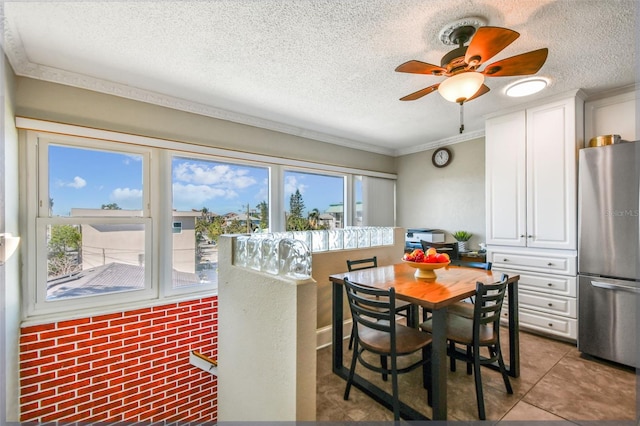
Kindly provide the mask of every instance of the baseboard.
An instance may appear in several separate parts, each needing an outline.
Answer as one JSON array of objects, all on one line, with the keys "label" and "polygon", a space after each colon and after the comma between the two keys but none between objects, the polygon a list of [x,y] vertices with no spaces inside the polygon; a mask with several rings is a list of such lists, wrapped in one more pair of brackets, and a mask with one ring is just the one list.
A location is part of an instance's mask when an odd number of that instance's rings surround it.
[{"label": "baseboard", "polygon": [[[332,326],[327,326],[316,330],[317,336],[317,349],[320,349],[332,345]],[[352,320],[348,319],[343,322],[343,333],[344,339],[348,339],[350,337],[352,326]]]}]

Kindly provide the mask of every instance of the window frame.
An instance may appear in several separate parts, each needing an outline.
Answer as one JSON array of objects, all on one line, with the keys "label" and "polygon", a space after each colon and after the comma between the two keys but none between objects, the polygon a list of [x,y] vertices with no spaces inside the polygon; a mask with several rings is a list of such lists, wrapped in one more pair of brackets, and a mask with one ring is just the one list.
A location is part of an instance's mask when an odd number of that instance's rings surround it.
[{"label": "window frame", "polygon": [[[20,223],[20,231],[24,241],[21,245],[21,278],[23,290],[22,307],[24,324],[28,325],[83,316],[119,312],[125,309],[136,309],[193,299],[218,293],[217,289],[205,288],[178,290],[172,289],[171,264],[158,261],[171,253],[172,232],[162,232],[172,223],[172,206],[171,193],[172,185],[171,160],[173,155],[196,158],[232,164],[267,168],[269,181],[268,190],[270,232],[284,231],[285,225],[282,212],[286,210],[284,204],[284,170],[313,174],[339,176],[344,178],[345,226],[352,226],[353,175],[378,177],[397,180],[396,174],[338,166],[230,150],[203,145],[168,140],[22,117],[16,117],[19,140],[20,171],[19,182],[20,193],[25,195],[20,198],[20,211],[25,220]],[[99,303],[87,304],[86,298],[76,299],[81,303],[67,303],[68,307],[57,310],[43,310],[35,306],[37,287],[38,260],[37,243],[39,228],[53,222],[52,218],[40,217],[39,199],[48,199],[37,195],[41,178],[48,179],[48,170],[38,170],[38,145],[42,138],[64,146],[76,143],[79,148],[103,147],[106,151],[143,152],[149,155],[148,166],[143,170],[147,184],[144,194],[144,213],[136,219],[151,225],[151,248],[145,248],[145,266],[150,265],[151,291],[139,300],[132,300],[130,292],[125,292],[126,301],[107,301],[106,295],[99,296]],[[73,217],[69,220],[77,224],[79,217]],[[62,223],[66,218],[58,218]]]}]

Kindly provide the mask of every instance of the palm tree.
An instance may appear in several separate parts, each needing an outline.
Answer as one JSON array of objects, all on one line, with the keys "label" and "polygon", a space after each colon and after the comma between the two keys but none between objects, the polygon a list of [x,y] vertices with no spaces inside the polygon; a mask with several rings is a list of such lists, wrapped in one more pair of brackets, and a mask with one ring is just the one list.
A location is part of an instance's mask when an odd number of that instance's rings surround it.
[{"label": "palm tree", "polygon": [[318,224],[318,220],[320,215],[319,209],[315,208],[308,213],[308,218],[310,226],[313,229],[317,229]]}]

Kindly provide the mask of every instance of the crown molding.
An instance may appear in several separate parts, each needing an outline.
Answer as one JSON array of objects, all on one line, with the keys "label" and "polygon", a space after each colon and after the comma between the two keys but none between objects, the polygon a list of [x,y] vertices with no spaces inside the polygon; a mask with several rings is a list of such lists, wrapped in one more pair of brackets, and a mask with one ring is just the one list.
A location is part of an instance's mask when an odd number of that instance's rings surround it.
[{"label": "crown molding", "polygon": [[130,86],[60,69],[34,63],[29,60],[24,50],[18,33],[5,18],[4,20],[5,52],[10,63],[16,75],[93,91],[200,115],[264,129],[354,149],[391,156],[395,156],[394,150],[328,134],[235,112],[188,100]]},{"label": "crown molding", "polygon": [[396,150],[394,155],[399,156],[411,154],[428,150],[443,146],[451,145],[483,137],[485,134],[485,129],[477,130],[447,138],[429,142],[416,146]]}]

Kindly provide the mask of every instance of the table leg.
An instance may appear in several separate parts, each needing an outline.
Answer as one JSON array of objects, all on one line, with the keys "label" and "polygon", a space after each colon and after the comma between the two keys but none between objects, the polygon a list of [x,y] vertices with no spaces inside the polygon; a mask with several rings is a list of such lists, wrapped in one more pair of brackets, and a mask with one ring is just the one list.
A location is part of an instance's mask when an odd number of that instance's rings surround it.
[{"label": "table leg", "polygon": [[520,371],[519,348],[519,329],[518,288],[518,282],[514,280],[508,287],[508,296],[509,302],[508,306],[509,320],[509,364],[507,370],[508,374],[513,377],[519,377]]},{"label": "table leg", "polygon": [[333,320],[332,327],[332,349],[333,353],[332,360],[332,369],[334,373],[338,373],[342,371],[343,367],[343,290],[343,286],[334,282],[332,285],[332,296],[333,300],[332,309],[332,316]]},{"label": "table leg", "polygon": [[433,310],[432,315],[432,388],[433,397],[432,420],[447,420],[447,361],[446,323],[447,307]]}]

